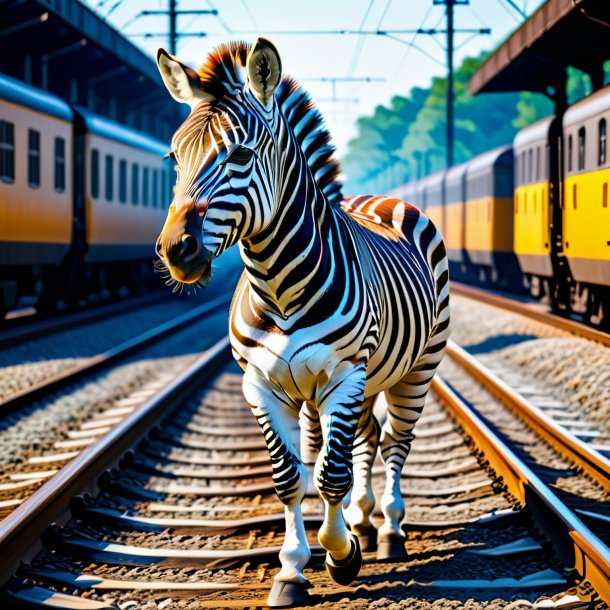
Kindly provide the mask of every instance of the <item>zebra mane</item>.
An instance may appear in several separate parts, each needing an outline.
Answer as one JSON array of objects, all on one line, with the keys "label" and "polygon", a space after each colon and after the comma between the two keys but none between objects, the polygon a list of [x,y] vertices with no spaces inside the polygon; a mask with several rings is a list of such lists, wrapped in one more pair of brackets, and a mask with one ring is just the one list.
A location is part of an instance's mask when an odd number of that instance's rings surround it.
[{"label": "zebra mane", "polygon": [[[309,95],[296,80],[289,76],[284,76],[276,92],[276,99],[304,154],[316,182],[331,204],[339,206],[342,200],[342,185],[339,179],[340,165],[335,155],[335,148],[331,141],[331,135],[320,112]],[[209,53],[204,64],[197,70],[201,80],[201,89],[217,99],[228,93],[237,91],[246,81],[246,59],[252,45],[242,40],[219,45]]]}]

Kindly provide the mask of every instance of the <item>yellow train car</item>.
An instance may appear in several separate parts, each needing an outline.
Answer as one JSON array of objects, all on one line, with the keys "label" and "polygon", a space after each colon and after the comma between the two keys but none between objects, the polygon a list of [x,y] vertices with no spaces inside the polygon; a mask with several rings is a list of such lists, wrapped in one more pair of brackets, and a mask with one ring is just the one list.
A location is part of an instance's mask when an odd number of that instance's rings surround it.
[{"label": "yellow train car", "polygon": [[165,220],[170,199],[170,181],[168,164],[163,162],[163,157],[168,149],[167,145],[149,136],[83,110],[77,109],[85,122],[85,136],[84,155],[85,159],[86,261],[90,263],[101,263],[109,261],[133,261],[142,260],[148,263],[155,258],[154,245]]},{"label": "yellow train car", "polygon": [[0,77],[0,264],[58,263],[70,242],[72,210],[72,169],[69,161],[72,156],[72,112],[69,106],[56,97],[5,76]]},{"label": "yellow train car", "polygon": [[514,228],[514,250],[523,272],[534,278],[549,278],[553,276],[551,223],[552,213],[552,191],[550,171],[550,140],[555,117],[548,117],[521,130],[516,136],[513,144],[515,157]]},{"label": "yellow train car", "polygon": [[563,250],[567,258],[572,278],[588,291],[588,312],[594,315],[601,305],[606,307],[606,315],[610,314],[610,198],[608,191],[610,182],[610,155],[608,150],[607,133],[610,116],[610,87],[607,86],[570,107],[563,116],[564,144],[563,220]]},{"label": "yellow train car", "polygon": [[448,170],[445,177],[445,196],[444,237],[448,256],[453,276],[461,275],[466,272],[465,233],[466,172],[467,162],[453,167]]},{"label": "yellow train car", "polygon": [[424,178],[420,181],[424,205],[423,209],[425,213],[431,220],[439,231],[444,235],[445,231],[445,216],[444,211],[445,189],[445,171],[439,171]]},{"label": "yellow train car", "polygon": [[4,75],[0,75],[0,309],[15,305],[20,293],[35,293],[34,285],[46,271],[46,267],[59,265],[70,247],[73,227],[72,216],[73,185],[72,166],[73,128],[73,110],[59,98]]},{"label": "yellow train car", "polygon": [[465,248],[471,263],[476,266],[481,279],[513,287],[515,283],[520,287],[521,283],[521,276],[513,250],[513,154],[511,145],[494,149],[475,158],[468,163],[466,175],[465,232]]},{"label": "yellow train car", "polygon": [[414,205],[415,193],[415,180],[398,186],[388,191],[386,195]]}]

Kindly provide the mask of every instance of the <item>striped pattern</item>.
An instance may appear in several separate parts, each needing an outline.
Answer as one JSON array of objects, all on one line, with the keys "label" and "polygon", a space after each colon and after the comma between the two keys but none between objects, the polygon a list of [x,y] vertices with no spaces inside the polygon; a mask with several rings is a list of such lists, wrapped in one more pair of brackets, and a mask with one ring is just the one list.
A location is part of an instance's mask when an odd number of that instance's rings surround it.
[{"label": "striped pattern", "polygon": [[[244,392],[269,446],[277,494],[290,509],[298,544],[284,550],[279,580],[301,579],[303,555],[296,551],[308,543],[299,538],[298,507],[307,487],[307,470],[313,471],[313,481],[329,510],[319,538],[329,551],[339,553],[347,535],[334,513],[354,484],[347,515],[355,532],[368,528],[372,501],[369,476],[379,441],[389,480],[381,503],[386,519],[381,534],[401,536],[399,524],[405,512],[398,481],[431,380],[442,356],[449,329],[448,265],[442,238],[429,219],[416,208],[395,198],[365,196],[342,200],[338,170],[328,132],[306,93],[292,80],[284,77],[270,105],[261,103],[244,79],[248,46],[238,43],[219,48],[199,72],[202,90],[215,95],[214,103],[201,102],[174,136],[173,149],[179,168],[174,206],[196,208],[204,247],[216,256],[238,242],[245,270],[236,291],[230,314],[230,335],[234,355],[244,370]],[[381,427],[373,414],[374,397],[384,391],[387,404]]]}]

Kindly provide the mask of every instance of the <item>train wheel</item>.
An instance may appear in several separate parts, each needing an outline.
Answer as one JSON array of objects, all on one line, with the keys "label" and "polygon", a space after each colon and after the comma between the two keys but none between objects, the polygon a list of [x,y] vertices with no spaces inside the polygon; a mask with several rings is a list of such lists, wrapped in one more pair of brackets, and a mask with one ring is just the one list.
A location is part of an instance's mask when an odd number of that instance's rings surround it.
[{"label": "train wheel", "polygon": [[610,295],[604,295],[604,288],[596,286],[589,286],[587,290],[588,294],[586,316],[588,321],[593,325],[601,327],[604,323],[608,324],[608,307],[604,305]]}]

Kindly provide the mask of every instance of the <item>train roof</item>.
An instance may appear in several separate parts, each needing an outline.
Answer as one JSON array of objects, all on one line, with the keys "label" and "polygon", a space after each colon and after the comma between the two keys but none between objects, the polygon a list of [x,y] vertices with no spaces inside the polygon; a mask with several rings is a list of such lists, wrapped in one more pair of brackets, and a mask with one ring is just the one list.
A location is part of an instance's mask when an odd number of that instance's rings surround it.
[{"label": "train roof", "polygon": [[503,167],[511,167],[513,164],[513,150],[511,144],[493,149],[474,158],[467,164],[467,176],[470,177],[471,175],[483,172],[492,168]]},{"label": "train roof", "polygon": [[0,98],[10,102],[44,114],[50,116],[71,122],[73,118],[73,112],[70,106],[62,99],[41,89],[29,85],[6,75],[0,73]]},{"label": "train roof", "polygon": [[76,107],[76,109],[83,119],[88,132],[142,150],[155,154],[164,155],[169,151],[169,145],[146,134],[135,130],[93,113],[81,107]]},{"label": "train roof", "polygon": [[457,181],[462,180],[467,170],[469,162],[465,162],[458,165],[453,166],[447,170],[445,182],[448,184]]},{"label": "train roof", "polygon": [[542,119],[541,119],[522,129],[517,133],[513,142],[513,147],[516,149],[520,149],[534,142],[547,141],[549,132],[552,124],[555,118],[555,115],[551,115]]},{"label": "train roof", "polygon": [[433,188],[437,187],[441,184],[444,179],[446,174],[446,170],[440,170],[421,179],[420,181],[422,188]]},{"label": "train roof", "polygon": [[563,125],[566,127],[582,123],[588,119],[608,111],[610,107],[610,85],[608,85],[570,106],[566,111],[563,117]]}]

